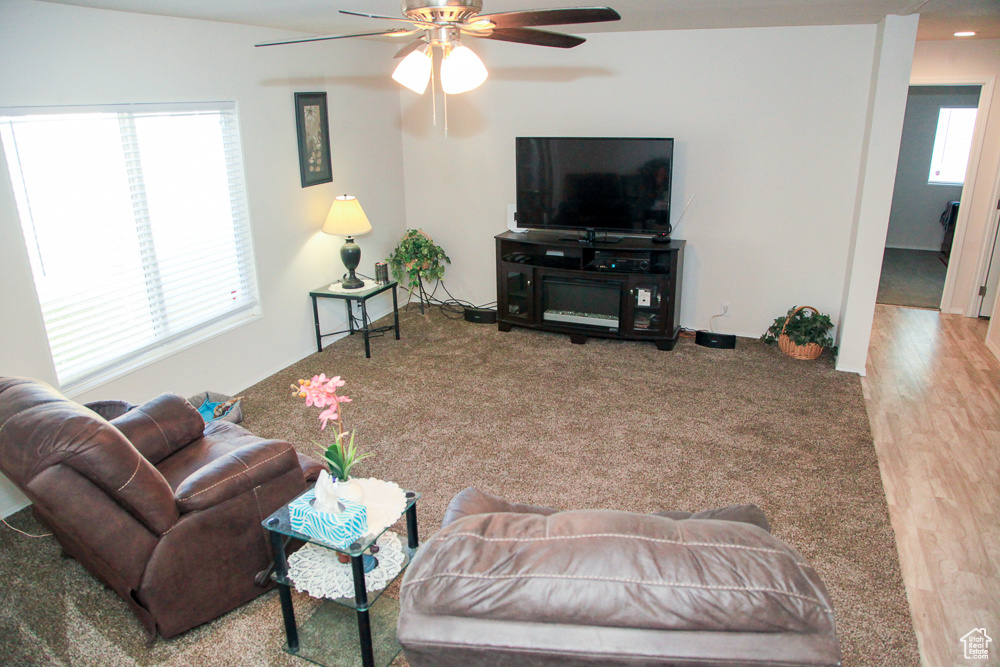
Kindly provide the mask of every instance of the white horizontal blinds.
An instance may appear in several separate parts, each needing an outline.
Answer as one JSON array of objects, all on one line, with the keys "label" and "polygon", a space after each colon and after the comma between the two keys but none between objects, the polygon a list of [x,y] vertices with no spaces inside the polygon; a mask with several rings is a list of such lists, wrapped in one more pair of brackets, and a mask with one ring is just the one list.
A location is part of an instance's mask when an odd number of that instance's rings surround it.
[{"label": "white horizontal blinds", "polygon": [[30,255],[53,358],[61,385],[72,384],[105,371],[257,304],[254,272],[235,109],[228,104],[217,108],[128,109],[116,112],[74,113],[5,117],[2,136]]}]

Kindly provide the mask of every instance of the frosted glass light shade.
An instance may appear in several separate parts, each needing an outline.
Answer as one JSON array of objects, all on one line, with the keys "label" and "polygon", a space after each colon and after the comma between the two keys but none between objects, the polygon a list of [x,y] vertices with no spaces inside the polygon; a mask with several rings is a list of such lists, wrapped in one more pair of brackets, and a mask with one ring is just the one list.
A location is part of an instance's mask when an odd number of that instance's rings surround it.
[{"label": "frosted glass light shade", "polygon": [[363,234],[373,229],[360,204],[355,197],[346,194],[336,197],[325,220],[322,231],[328,234],[348,237]]},{"label": "frosted glass light shade", "polygon": [[423,46],[407,55],[397,66],[392,75],[394,80],[418,94],[424,94],[431,75],[432,67],[432,60],[427,47]]},{"label": "frosted glass light shade", "polygon": [[444,92],[451,95],[463,93],[478,87],[487,79],[488,73],[486,67],[478,56],[470,49],[461,44],[451,49],[442,62],[441,67],[441,84]]}]

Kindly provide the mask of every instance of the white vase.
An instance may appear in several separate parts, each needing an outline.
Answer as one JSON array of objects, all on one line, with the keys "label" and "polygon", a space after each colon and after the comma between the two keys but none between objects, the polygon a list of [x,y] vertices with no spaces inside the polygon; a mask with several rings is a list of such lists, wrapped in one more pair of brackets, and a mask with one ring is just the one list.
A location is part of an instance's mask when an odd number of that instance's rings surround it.
[{"label": "white vase", "polygon": [[334,484],[335,491],[339,499],[344,500],[351,501],[356,503],[363,504],[364,498],[364,489],[358,481],[349,477],[346,481],[335,479]]}]

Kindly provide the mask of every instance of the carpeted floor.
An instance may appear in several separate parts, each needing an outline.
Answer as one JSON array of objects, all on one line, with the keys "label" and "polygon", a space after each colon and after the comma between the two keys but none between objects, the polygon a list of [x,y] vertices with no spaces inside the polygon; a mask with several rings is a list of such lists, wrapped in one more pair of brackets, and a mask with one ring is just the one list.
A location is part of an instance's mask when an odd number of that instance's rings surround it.
[{"label": "carpeted floor", "polygon": [[935,309],[939,309],[948,267],[940,260],[940,252],[894,248],[886,248],[884,253],[881,274],[876,302],[882,304]]},{"label": "carpeted floor", "polygon": [[[289,383],[319,373],[344,376],[347,422],[363,449],[376,453],[357,468],[358,475],[390,479],[424,494],[417,509],[424,537],[435,530],[452,495],[470,485],[518,501],[566,508],[601,507],[645,512],[661,509],[697,510],[737,503],[754,503],[765,509],[776,536],[796,547],[817,570],[832,594],[846,666],[903,666],[920,664],[858,376],[835,372],[827,356],[813,362],[793,360],[754,340],[740,338],[736,351],[702,348],[683,338],[673,352],[658,352],[652,344],[591,339],[585,346],[571,345],[565,336],[518,329],[502,334],[493,326],[448,319],[435,312],[424,318],[414,310],[402,314],[402,341],[389,335],[373,340],[373,359],[365,359],[360,338],[345,338],[243,392],[247,427],[262,436],[286,438],[314,455],[323,436],[318,428],[317,411],[290,397]],[[105,590],[74,562],[60,559],[53,539],[30,540],[0,526],[0,641],[0,663],[43,665],[305,665],[279,651],[283,638],[277,597],[273,592],[213,623],[147,650],[139,627],[113,593]],[[11,520],[20,529],[39,530],[25,510]],[[296,594],[300,619],[307,616],[316,604]]]}]

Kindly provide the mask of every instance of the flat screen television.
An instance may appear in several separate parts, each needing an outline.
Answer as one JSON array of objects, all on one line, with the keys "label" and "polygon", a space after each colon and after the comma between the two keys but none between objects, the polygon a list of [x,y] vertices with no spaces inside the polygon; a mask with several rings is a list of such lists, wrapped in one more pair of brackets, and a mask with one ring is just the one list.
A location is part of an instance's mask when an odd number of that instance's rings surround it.
[{"label": "flat screen television", "polygon": [[516,221],[519,228],[542,230],[567,230],[585,233],[588,240],[612,240],[606,233],[670,236],[670,221],[673,142],[672,138],[611,138],[517,137],[516,142]]}]

